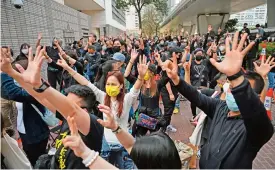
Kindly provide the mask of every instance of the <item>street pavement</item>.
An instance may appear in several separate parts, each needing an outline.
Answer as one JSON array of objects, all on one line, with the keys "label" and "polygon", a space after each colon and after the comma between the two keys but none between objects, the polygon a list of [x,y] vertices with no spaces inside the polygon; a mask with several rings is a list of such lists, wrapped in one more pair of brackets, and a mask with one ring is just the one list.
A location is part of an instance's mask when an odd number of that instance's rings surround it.
[{"label": "street pavement", "polygon": [[[171,138],[175,140],[180,140],[184,142],[184,143],[188,143],[189,142],[189,138],[191,135],[194,128],[190,123],[189,121],[192,117],[192,115],[190,107],[190,103],[187,101],[181,101],[180,113],[176,114],[173,114],[172,118],[172,122],[171,124],[177,129],[177,133],[171,133],[173,132],[168,133]],[[264,145],[261,149],[253,163],[253,169],[275,169],[275,133],[272,138],[269,141],[269,142]],[[273,104],[272,111],[273,120],[275,120],[275,104],[274,106]]]}]

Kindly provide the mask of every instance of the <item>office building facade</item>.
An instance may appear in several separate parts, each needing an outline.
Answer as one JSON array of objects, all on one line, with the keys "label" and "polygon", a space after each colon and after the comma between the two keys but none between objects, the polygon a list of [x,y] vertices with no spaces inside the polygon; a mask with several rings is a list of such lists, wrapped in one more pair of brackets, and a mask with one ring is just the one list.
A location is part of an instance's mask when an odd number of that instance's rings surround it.
[{"label": "office building facade", "polygon": [[243,24],[246,23],[248,24],[248,27],[255,27],[256,24],[265,25],[265,24],[267,21],[267,5],[265,4],[248,10],[246,10],[242,12],[234,14],[231,15],[230,18],[231,19],[237,18],[238,20],[237,27],[239,28],[243,27]]},{"label": "office building facade", "polygon": [[129,7],[125,12],[126,16],[126,31],[129,33],[137,33],[139,29],[139,25],[138,12],[137,14],[136,10],[134,6]]}]

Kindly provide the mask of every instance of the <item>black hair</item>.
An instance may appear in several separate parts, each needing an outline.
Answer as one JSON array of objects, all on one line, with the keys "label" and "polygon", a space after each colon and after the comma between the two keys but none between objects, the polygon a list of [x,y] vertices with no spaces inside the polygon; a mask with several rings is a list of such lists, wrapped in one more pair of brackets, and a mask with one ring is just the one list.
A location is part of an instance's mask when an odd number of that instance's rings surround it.
[{"label": "black hair", "polygon": [[245,73],[245,77],[249,80],[253,80],[255,81],[253,89],[257,94],[261,94],[262,90],[264,89],[264,85],[265,85],[264,81],[261,75],[253,71],[248,71]]},{"label": "black hair", "polygon": [[28,59],[22,59],[18,60],[14,60],[11,64],[12,68],[16,71],[19,72],[19,71],[15,65],[15,64],[19,64],[20,65],[26,70],[28,66]]},{"label": "black hair", "polygon": [[96,41],[97,39],[97,38],[96,34],[92,33],[91,32],[91,37],[92,35],[95,39]]},{"label": "black hair", "polygon": [[24,48],[22,47],[28,46],[26,47],[30,48],[30,45],[26,43],[23,43],[20,48],[20,54],[22,49]]},{"label": "black hair", "polygon": [[93,91],[89,87],[82,85],[76,84],[78,85],[73,85],[65,89],[65,94],[68,95],[70,93],[72,93],[83,99],[83,101],[86,107],[88,112],[93,114],[102,119],[103,117],[103,116],[102,112],[99,111],[97,107],[99,103],[96,99],[96,96]]},{"label": "black hair", "polygon": [[138,169],[181,169],[181,161],[178,152],[174,143],[172,139],[166,134],[162,132],[156,132],[147,136],[143,136],[137,139],[131,151],[130,155],[132,159],[135,163]]},{"label": "black hair", "polygon": [[114,43],[117,41],[121,43],[122,42],[118,39],[114,39],[113,42]]},{"label": "black hair", "polygon": [[109,60],[99,66],[96,77],[95,78],[95,82],[99,81],[103,75],[104,79],[105,79],[108,73],[109,72],[113,70],[113,63],[114,63],[118,62],[114,60]]},{"label": "black hair", "polygon": [[67,50],[66,52],[66,56],[67,55],[76,60],[77,60],[77,53],[75,51],[71,50]]},{"label": "black hair", "polygon": [[260,27],[260,24],[256,24],[256,27]]},{"label": "black hair", "polygon": [[[10,48],[10,51],[12,58],[14,54],[12,49]],[[9,47],[7,46],[3,46],[0,48],[3,48],[8,49]]]}]

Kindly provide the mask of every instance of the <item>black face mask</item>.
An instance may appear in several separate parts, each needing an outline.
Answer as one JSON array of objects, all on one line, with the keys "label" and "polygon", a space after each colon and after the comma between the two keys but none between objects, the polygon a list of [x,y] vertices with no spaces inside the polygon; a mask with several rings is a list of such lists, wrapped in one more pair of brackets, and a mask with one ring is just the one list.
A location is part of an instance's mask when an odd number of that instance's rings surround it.
[{"label": "black face mask", "polygon": [[136,49],[139,49],[139,45],[136,44],[134,45]]},{"label": "black face mask", "polygon": [[197,55],[196,57],[195,55],[195,58],[197,61],[201,61],[202,60],[202,56],[201,55]]},{"label": "black face mask", "polygon": [[113,51],[114,53],[119,52],[120,52],[120,46],[113,46]]}]

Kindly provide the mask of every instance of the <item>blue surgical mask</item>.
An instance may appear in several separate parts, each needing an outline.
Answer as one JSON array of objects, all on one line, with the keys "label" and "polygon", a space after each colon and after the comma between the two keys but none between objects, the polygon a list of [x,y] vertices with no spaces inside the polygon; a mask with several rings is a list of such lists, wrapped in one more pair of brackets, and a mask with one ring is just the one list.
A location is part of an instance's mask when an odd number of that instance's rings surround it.
[{"label": "blue surgical mask", "polygon": [[235,112],[239,111],[238,105],[237,105],[233,95],[230,91],[230,93],[226,92],[226,103],[229,109],[230,110]]}]

